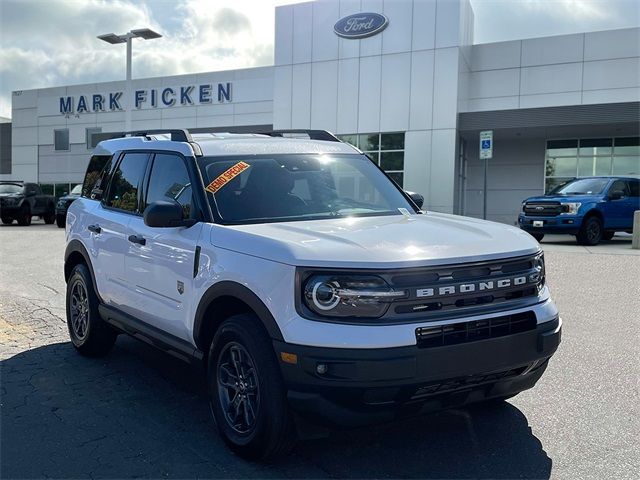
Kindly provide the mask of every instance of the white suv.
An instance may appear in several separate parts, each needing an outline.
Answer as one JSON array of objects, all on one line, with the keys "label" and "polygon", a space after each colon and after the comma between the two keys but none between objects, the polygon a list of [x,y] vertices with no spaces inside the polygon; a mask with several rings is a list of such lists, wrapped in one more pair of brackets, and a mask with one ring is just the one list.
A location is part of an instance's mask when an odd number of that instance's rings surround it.
[{"label": "white suv", "polygon": [[489,399],[505,399],[534,386],[560,343],[561,322],[545,281],[544,259],[538,243],[526,233],[514,227],[457,216],[422,211],[419,195],[405,193],[360,151],[323,131],[294,131],[263,134],[191,134],[184,130],[127,134],[99,143],[89,164],[81,198],[73,202],[67,216],[64,276],[67,283],[67,318],[72,343],[82,355],[98,356],[108,353],[120,332],[128,333],[185,360],[205,363],[212,414],[225,442],[244,457],[267,459],[286,451],[296,436],[313,436],[332,426],[361,425]]}]

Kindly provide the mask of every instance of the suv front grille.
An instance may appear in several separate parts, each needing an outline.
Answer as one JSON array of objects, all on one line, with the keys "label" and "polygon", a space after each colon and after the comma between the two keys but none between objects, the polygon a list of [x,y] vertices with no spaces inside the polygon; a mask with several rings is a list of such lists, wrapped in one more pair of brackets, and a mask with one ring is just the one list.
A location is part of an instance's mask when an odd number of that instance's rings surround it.
[{"label": "suv front grille", "polygon": [[500,309],[500,304],[528,298],[535,298],[544,282],[534,264],[534,256],[454,266],[419,269],[408,272],[398,272],[390,275],[386,279],[394,289],[408,291],[408,297],[394,301],[390,309],[392,315],[404,317],[411,315],[422,320],[426,318],[432,319],[445,318],[454,311],[496,311]]},{"label": "suv front grille", "polygon": [[526,216],[556,216],[562,213],[562,205],[558,202],[529,202],[524,204],[523,211]]},{"label": "suv front grille", "polygon": [[452,324],[417,328],[415,332],[418,348],[430,348],[465,343],[494,338],[525,332],[535,329],[537,324],[534,312],[525,312],[516,314],[481,320],[477,320]]}]

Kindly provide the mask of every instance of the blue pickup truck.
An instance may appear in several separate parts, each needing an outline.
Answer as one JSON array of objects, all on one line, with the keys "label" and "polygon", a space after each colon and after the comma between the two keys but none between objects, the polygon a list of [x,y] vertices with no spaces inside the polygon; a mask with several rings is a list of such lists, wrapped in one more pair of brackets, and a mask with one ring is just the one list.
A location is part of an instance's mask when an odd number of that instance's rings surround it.
[{"label": "blue pickup truck", "polygon": [[633,218],[635,210],[640,210],[640,178],[627,176],[604,176],[602,177],[589,177],[574,179],[560,186],[543,196],[529,198],[523,201],[518,220],[519,226],[540,241],[547,234],[570,234],[575,235],[580,245],[596,245],[602,240],[610,240],[617,231],[631,232],[633,227]]}]

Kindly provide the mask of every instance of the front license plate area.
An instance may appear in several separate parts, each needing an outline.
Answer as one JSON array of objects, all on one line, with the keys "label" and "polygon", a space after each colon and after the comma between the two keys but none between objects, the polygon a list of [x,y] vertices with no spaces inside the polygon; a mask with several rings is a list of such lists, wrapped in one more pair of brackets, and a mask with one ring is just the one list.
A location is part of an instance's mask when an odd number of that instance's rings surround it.
[{"label": "front license plate area", "polygon": [[533,227],[543,227],[544,223],[544,221],[540,220],[534,220],[533,223]]}]

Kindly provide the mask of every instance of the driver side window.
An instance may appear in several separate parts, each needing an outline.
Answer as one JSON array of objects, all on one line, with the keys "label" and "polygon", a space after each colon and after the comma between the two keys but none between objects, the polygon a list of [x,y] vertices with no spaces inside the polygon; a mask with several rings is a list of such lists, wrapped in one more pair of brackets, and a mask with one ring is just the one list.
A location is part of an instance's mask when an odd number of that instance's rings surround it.
[{"label": "driver side window", "polygon": [[609,190],[609,194],[613,192],[618,191],[622,192],[623,196],[629,196],[629,191],[628,186],[626,181],[622,180],[616,180],[611,186]]},{"label": "driver side window", "polygon": [[194,212],[193,205],[191,181],[184,160],[180,156],[169,154],[159,153],[154,156],[144,207],[156,201],[175,201],[182,207],[184,218],[192,218]]}]

